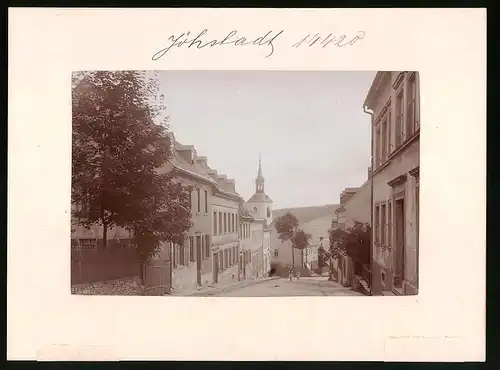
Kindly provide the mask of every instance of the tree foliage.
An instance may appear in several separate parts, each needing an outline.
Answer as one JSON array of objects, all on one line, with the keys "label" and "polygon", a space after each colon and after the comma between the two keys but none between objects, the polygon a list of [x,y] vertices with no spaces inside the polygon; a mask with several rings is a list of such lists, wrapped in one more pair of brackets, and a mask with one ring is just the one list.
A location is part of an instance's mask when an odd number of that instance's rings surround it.
[{"label": "tree foliage", "polygon": [[114,226],[124,227],[132,233],[138,246],[139,254],[146,259],[156,252],[160,241],[173,241],[182,239],[184,232],[190,228],[190,189],[177,181],[172,173],[161,173],[160,169],[172,155],[172,146],[168,134],[167,118],[162,118],[165,110],[157,79],[137,71],[96,71],[73,75],[72,96],[72,114],[73,126],[72,149],[72,203],[78,205],[74,213],[79,223],[87,227],[98,224],[103,226],[103,242],[107,242],[107,229]]},{"label": "tree foliage", "polygon": [[292,243],[295,248],[300,249],[304,249],[308,247],[309,245],[309,241],[311,238],[311,234],[306,233],[306,232],[301,229],[297,229],[295,233],[292,238]]},{"label": "tree foliage", "polygon": [[291,212],[287,212],[282,216],[278,217],[275,221],[275,227],[278,237],[282,242],[291,241],[295,234],[298,228],[299,224],[298,220]]},{"label": "tree foliage", "polygon": [[275,227],[277,234],[278,238],[283,242],[290,241],[292,250],[292,263],[293,269],[295,266],[295,256],[294,249],[303,249],[308,246],[311,235],[299,228],[299,221],[291,212],[287,212],[282,216],[278,217],[275,221]]},{"label": "tree foliage", "polygon": [[350,257],[355,261],[364,264],[370,264],[371,233],[371,229],[370,225],[359,222],[356,222],[346,230],[339,229],[341,228],[330,229],[329,233],[330,239],[330,249],[329,253],[334,260],[341,255],[346,255]]}]

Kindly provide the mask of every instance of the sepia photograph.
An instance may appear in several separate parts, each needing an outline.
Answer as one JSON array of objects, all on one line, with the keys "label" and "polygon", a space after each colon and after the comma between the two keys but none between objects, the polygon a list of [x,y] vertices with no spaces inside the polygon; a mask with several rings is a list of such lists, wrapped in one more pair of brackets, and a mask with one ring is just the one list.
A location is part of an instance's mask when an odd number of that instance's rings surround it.
[{"label": "sepia photograph", "polygon": [[75,71],[72,75],[71,266],[71,294],[100,295],[211,297],[377,296],[418,295],[419,280],[419,218],[420,102],[419,73],[415,71],[284,71],[119,70],[113,71]]}]

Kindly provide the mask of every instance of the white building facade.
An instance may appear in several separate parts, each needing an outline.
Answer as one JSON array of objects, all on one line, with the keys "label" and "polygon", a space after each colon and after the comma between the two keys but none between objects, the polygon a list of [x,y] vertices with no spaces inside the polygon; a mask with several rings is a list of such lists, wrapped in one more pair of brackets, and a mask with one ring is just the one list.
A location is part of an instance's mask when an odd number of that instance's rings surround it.
[{"label": "white building facade", "polygon": [[372,294],[414,295],[418,293],[418,240],[419,218],[419,163],[420,155],[419,144],[420,124],[419,73],[410,71],[396,72],[377,72],[365,102],[365,107],[371,110],[372,120],[373,153],[372,180],[373,193],[372,210],[373,214],[372,257]]}]

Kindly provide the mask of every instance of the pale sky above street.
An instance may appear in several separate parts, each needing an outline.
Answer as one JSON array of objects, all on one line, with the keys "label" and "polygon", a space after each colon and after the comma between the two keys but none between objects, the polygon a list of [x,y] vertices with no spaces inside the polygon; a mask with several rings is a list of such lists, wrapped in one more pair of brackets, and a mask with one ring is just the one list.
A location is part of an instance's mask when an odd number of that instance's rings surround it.
[{"label": "pale sky above street", "polygon": [[199,156],[208,156],[208,165],[235,180],[237,192],[247,200],[255,191],[254,181],[257,174],[259,151],[261,154],[266,193],[274,200],[273,208],[309,206],[339,203],[339,193],[346,187],[360,186],[367,178],[367,169],[370,163],[370,117],[363,112],[362,105],[375,75],[375,71],[361,72],[217,71],[160,71],[160,89],[164,95],[171,128],[177,140],[186,145],[194,145]]}]

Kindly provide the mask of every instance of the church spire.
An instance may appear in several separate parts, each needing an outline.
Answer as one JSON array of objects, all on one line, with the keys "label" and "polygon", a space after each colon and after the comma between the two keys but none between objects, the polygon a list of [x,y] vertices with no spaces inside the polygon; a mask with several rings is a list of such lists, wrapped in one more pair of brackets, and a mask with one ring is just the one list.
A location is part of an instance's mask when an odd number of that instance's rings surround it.
[{"label": "church spire", "polygon": [[256,185],[256,192],[259,193],[263,193],[264,191],[264,178],[262,174],[262,173],[261,154],[259,152],[259,162],[258,173],[257,177],[255,181]]},{"label": "church spire", "polygon": [[263,178],[262,172],[261,159],[261,155],[259,152],[259,162],[258,173],[257,177],[259,178]]}]

